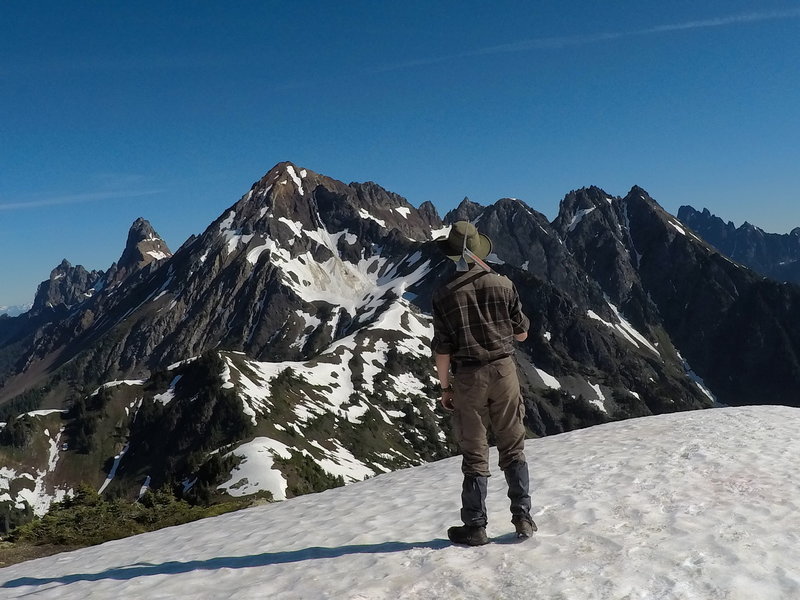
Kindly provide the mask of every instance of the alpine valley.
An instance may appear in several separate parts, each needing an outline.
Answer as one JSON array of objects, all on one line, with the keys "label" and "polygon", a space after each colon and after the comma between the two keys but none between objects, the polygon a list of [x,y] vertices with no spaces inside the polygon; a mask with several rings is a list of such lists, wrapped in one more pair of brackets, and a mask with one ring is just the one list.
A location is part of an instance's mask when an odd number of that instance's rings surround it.
[{"label": "alpine valley", "polygon": [[664,210],[642,189],[634,186],[625,197],[613,197],[596,187],[569,192],[552,222],[519,200],[505,198],[485,207],[466,200],[442,218],[428,201],[418,208],[374,183],[346,184],[286,162],[277,165],[202,233],[172,252],[145,219],[134,222],[121,258],[106,271],[90,271],[63,261],[38,288],[32,308],[18,317],[0,316],[0,508],[0,514],[42,513],[84,482],[105,493],[137,499],[146,489],[167,486],[202,499],[230,496],[260,496],[280,500],[453,455],[449,418],[439,407],[430,349],[430,294],[455,268],[430,242],[458,219],[471,220],[494,241],[491,263],[515,282],[532,325],[529,338],[517,351],[529,432],[542,436],[629,417],[747,403],[800,405],[800,321],[800,288],[763,277],[729,259]]}]

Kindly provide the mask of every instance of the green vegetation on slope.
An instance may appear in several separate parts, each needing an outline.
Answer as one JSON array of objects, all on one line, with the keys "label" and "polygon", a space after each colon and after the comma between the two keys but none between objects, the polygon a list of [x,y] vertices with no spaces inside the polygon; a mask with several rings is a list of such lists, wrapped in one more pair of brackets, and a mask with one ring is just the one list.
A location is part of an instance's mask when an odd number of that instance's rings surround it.
[{"label": "green vegetation on slope", "polygon": [[[81,485],[74,496],[52,506],[47,514],[15,529],[9,539],[14,543],[0,546],[0,567],[34,556],[49,554],[70,549],[99,544],[104,542],[218,515],[254,505],[252,498],[224,502],[204,507],[193,505],[175,497],[169,490],[147,491],[138,503],[120,498],[110,499],[100,495],[87,485]],[[44,547],[45,551],[37,550],[30,547]]]}]

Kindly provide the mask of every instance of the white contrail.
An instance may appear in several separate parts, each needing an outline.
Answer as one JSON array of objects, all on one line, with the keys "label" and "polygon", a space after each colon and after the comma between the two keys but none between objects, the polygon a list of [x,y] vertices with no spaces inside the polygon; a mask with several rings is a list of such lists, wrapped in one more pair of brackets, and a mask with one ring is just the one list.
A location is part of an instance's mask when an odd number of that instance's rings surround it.
[{"label": "white contrail", "polygon": [[435,64],[470,57],[519,52],[538,49],[554,49],[598,43],[629,37],[688,30],[719,27],[762,21],[782,20],[800,18],[800,8],[795,9],[753,12],[657,26],[633,31],[597,33],[593,34],[543,38],[524,40],[448,55],[411,60],[378,68],[375,72],[385,72]]},{"label": "white contrail", "polygon": [[142,190],[138,191],[96,192],[48,197],[46,197],[25,202],[20,202],[0,203],[0,211],[6,211],[27,209],[50,206],[74,204],[107,200],[112,200],[154,195],[160,193],[164,190]]},{"label": "white contrail", "polygon": [[755,12],[687,22],[683,23],[658,26],[635,32],[638,35],[653,33],[687,30],[705,28],[720,27],[738,24],[762,21],[791,19],[800,17],[800,8],[796,9]]}]

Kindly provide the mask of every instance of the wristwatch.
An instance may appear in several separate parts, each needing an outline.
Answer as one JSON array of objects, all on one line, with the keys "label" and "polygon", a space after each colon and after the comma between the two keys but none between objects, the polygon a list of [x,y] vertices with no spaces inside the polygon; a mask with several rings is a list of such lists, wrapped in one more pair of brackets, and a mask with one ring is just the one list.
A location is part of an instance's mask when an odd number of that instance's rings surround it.
[{"label": "wristwatch", "polygon": [[449,392],[453,392],[453,386],[452,381],[447,387],[443,387],[440,383],[440,389],[441,393]]}]

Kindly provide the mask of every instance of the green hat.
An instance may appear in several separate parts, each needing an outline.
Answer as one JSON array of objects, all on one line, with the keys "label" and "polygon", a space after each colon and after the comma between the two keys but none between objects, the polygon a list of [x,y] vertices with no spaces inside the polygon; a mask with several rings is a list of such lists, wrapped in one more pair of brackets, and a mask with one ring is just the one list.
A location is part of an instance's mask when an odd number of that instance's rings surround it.
[{"label": "green hat", "polygon": [[469,262],[473,262],[471,258],[462,255],[465,247],[481,259],[485,259],[491,252],[492,248],[492,243],[489,237],[478,232],[477,228],[471,223],[467,221],[458,221],[452,225],[451,229],[447,237],[442,237],[435,240],[439,249],[453,261],[459,261],[463,258]]}]

